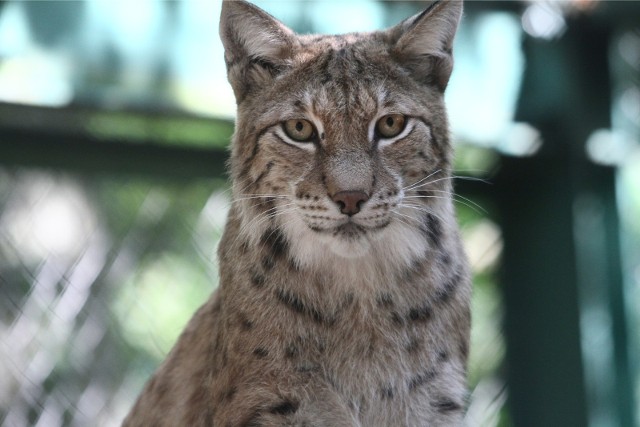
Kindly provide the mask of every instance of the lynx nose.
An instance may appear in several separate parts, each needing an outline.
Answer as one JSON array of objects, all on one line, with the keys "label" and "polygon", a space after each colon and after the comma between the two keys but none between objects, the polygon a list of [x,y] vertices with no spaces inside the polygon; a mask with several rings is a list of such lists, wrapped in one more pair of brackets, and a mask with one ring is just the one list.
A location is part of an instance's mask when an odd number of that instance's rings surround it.
[{"label": "lynx nose", "polygon": [[359,212],[362,205],[364,203],[370,198],[365,192],[361,191],[341,191],[332,196],[333,201],[339,206],[341,213],[350,216],[357,214]]}]

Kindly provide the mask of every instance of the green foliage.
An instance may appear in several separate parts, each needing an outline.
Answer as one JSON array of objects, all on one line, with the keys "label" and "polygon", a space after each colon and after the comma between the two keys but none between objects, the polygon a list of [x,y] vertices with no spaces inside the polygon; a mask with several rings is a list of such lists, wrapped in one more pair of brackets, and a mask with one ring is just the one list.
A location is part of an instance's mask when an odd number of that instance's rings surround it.
[{"label": "green foliage", "polygon": [[93,114],[88,118],[87,129],[91,134],[99,138],[110,139],[119,139],[140,142],[151,142],[165,144],[188,145],[206,147],[226,147],[230,141],[233,130],[233,123],[220,119],[202,119],[190,117],[163,116],[160,120],[156,117],[131,113],[99,112]]},{"label": "green foliage", "polygon": [[147,353],[159,362],[164,358],[197,308],[205,302],[212,290],[214,280],[202,266],[184,255],[167,252],[156,258],[146,260],[138,266],[137,270],[120,288],[113,303],[113,308],[125,339],[129,344]]}]

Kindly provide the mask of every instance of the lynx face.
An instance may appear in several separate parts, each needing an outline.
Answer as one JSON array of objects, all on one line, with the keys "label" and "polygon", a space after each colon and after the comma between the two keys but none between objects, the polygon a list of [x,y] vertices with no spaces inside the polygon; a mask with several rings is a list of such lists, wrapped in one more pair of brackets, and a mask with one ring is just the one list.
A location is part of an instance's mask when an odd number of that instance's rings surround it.
[{"label": "lynx face", "polygon": [[274,221],[292,244],[297,262],[304,263],[329,251],[341,256],[359,257],[378,247],[408,261],[424,250],[425,218],[437,217],[449,192],[450,147],[442,96],[451,70],[450,46],[453,33],[449,28],[440,28],[436,19],[428,20],[430,14],[457,23],[459,9],[434,7],[386,32],[337,36],[298,36],[266,14],[248,24],[239,19],[235,34],[221,32],[227,46],[226,54],[229,76],[238,101],[238,116],[232,158],[232,171],[237,199],[242,200],[246,226],[242,230],[249,235],[261,235],[263,226]]}]

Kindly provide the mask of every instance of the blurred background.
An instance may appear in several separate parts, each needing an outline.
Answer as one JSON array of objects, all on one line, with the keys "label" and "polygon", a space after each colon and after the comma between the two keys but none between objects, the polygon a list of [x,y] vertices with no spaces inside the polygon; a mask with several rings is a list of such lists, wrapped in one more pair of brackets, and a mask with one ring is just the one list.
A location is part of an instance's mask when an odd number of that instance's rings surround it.
[{"label": "blurred background", "polygon": [[[236,107],[225,74],[222,47],[217,36],[220,1],[0,1],[0,426],[118,426],[145,382],[169,350],[189,317],[217,285],[216,245],[222,231],[229,200],[224,165]],[[458,215],[475,276],[468,426],[640,426],[640,2],[567,0],[563,1],[469,1],[455,47],[456,67],[447,95],[457,152],[456,181]],[[255,1],[298,32],[334,33],[382,29],[426,8],[426,2],[350,0],[332,1]]]}]

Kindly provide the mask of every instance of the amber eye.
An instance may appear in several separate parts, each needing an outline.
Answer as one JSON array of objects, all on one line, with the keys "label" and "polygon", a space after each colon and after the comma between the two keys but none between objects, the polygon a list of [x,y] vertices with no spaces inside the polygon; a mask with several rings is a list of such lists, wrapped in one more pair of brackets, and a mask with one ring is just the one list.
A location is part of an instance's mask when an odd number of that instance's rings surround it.
[{"label": "amber eye", "polygon": [[405,116],[398,114],[389,114],[379,119],[376,124],[376,131],[378,135],[382,138],[392,138],[400,134],[404,130],[406,122]]},{"label": "amber eye", "polygon": [[315,129],[313,125],[308,121],[303,119],[294,119],[290,120],[287,120],[283,125],[284,130],[287,135],[288,136],[295,141],[300,142],[310,142],[315,136]]}]

